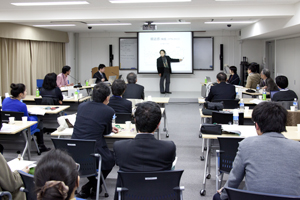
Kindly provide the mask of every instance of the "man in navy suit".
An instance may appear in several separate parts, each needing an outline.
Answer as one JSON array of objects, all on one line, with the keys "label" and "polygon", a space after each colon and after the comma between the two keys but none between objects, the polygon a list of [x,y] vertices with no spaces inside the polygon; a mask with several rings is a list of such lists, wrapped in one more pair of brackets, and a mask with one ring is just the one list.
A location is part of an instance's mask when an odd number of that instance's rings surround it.
[{"label": "man in navy suit", "polygon": [[109,106],[114,109],[115,113],[132,113],[132,102],[123,98],[122,97],[123,94],[126,88],[126,84],[125,84],[124,80],[120,80],[118,79],[114,81],[111,87],[113,96],[110,99],[108,106]]},{"label": "man in navy suit", "polygon": [[234,86],[231,84],[226,83],[227,77],[227,76],[225,73],[221,72],[217,74],[217,85],[211,87],[210,90],[209,94],[206,98],[205,100],[208,101],[216,100],[221,99],[235,99],[236,95],[235,86]]},{"label": "man in navy suit", "polygon": [[128,82],[127,87],[123,95],[123,98],[136,99],[144,99],[144,87],[138,84],[136,84],[137,80],[137,75],[134,73],[132,72],[127,75],[127,80]]},{"label": "man in navy suit", "polygon": [[93,76],[93,78],[96,78],[96,83],[107,81],[108,81],[108,80],[104,72],[105,72],[105,67],[107,67],[103,64],[100,64],[98,67],[98,72],[96,72]]}]

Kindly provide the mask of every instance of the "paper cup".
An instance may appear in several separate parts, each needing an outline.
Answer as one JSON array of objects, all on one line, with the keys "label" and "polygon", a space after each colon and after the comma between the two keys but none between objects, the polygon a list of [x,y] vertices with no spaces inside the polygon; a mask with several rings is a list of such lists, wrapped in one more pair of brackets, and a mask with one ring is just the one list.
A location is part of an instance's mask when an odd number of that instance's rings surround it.
[{"label": "paper cup", "polygon": [[9,97],[10,96],[9,93],[5,93],[5,98]]},{"label": "paper cup", "polygon": [[147,100],[150,101],[152,101],[152,97],[150,96],[148,96]]},{"label": "paper cup", "polygon": [[15,122],[15,117],[9,117],[9,122],[10,124],[14,124]]},{"label": "paper cup", "polygon": [[126,126],[126,129],[129,130],[130,130],[131,126],[131,121],[127,121],[125,122]]},{"label": "paper cup", "polygon": [[81,92],[79,95],[79,98],[82,98],[83,96],[83,94]]},{"label": "paper cup", "polygon": [[295,111],[295,106],[290,106],[290,110],[293,111]]},{"label": "paper cup", "polygon": [[22,122],[25,123],[26,123],[28,119],[27,120],[27,116],[23,116],[22,118]]},{"label": "paper cup", "polygon": [[245,106],[245,112],[249,112],[249,106]]},{"label": "paper cup", "polygon": [[262,100],[262,95],[259,95],[259,100]]}]

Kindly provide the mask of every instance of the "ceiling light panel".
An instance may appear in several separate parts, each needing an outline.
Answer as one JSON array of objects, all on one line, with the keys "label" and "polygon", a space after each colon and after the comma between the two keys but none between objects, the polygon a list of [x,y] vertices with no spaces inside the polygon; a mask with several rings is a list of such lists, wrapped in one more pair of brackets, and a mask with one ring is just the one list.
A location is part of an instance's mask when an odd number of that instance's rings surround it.
[{"label": "ceiling light panel", "polygon": [[15,3],[11,3],[12,5],[19,6],[47,6],[64,5],[78,5],[89,4],[89,2],[85,1],[59,1],[55,2],[25,2],[19,3],[21,2]]},{"label": "ceiling light panel", "polygon": [[112,3],[158,3],[173,2],[191,2],[191,0],[108,0]]}]

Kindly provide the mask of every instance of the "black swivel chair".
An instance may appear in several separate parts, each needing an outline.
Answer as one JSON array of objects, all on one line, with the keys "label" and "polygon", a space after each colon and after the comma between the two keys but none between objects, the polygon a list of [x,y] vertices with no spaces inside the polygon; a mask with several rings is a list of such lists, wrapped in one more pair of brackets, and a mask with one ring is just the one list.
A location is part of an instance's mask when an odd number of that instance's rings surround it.
[{"label": "black swivel chair", "polygon": [[[224,111],[221,111],[217,112],[212,112],[212,123],[223,124],[233,124],[233,113],[231,112]],[[244,113],[240,112],[239,115],[239,125],[244,125]]]},{"label": "black swivel chair", "polygon": [[239,103],[240,99],[220,99],[216,100],[212,100],[212,102],[223,102],[224,108],[225,109],[234,109],[239,108]]},{"label": "black swivel chair", "polygon": [[37,105],[42,105],[42,98],[34,98],[36,106]]},{"label": "black swivel chair", "polygon": [[[100,178],[102,179],[104,188],[105,190],[105,197],[109,197],[107,190],[106,184],[103,176],[101,173],[101,165],[102,159],[100,154],[96,153],[95,154],[95,150],[96,140],[89,140],[69,139],[55,138],[51,138],[54,145],[56,149],[59,149],[67,151],[72,158],[73,158],[75,162],[80,164],[80,169],[79,173],[81,177],[85,177],[96,176],[97,174],[97,183],[96,200],[99,200],[100,184]],[[97,158],[98,160],[98,169],[97,166]]]},{"label": "black swivel chair", "polygon": [[36,197],[35,189],[34,176],[30,174],[24,172],[20,170],[18,171],[21,177],[24,184],[24,189],[21,190],[26,193],[26,199],[29,200],[37,200],[37,195]]},{"label": "black swivel chair", "polygon": [[118,200],[136,200],[140,199],[151,200],[182,200],[183,198],[182,191],[184,190],[184,186],[180,186],[180,181],[183,171],[184,170],[175,170],[173,171],[169,171],[147,172],[123,172],[119,171],[118,175],[120,178],[122,187],[117,187],[118,196]]},{"label": "black swivel chair", "polygon": [[300,200],[300,196],[282,195],[257,192],[242,190],[233,188],[225,187],[225,189],[228,195],[228,199],[231,200],[271,200]]}]

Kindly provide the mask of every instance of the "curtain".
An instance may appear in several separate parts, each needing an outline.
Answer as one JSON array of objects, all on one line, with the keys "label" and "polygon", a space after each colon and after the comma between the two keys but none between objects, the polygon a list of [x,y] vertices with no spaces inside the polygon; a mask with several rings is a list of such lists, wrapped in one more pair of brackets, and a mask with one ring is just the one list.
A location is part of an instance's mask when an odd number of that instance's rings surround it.
[{"label": "curtain", "polygon": [[50,72],[60,73],[62,66],[65,65],[65,43],[45,42],[9,39],[0,38],[0,76],[1,80],[0,91],[0,95],[3,96],[6,92],[10,93],[10,83],[24,83],[28,94],[35,94],[36,86],[36,79],[43,79],[46,74]]}]

